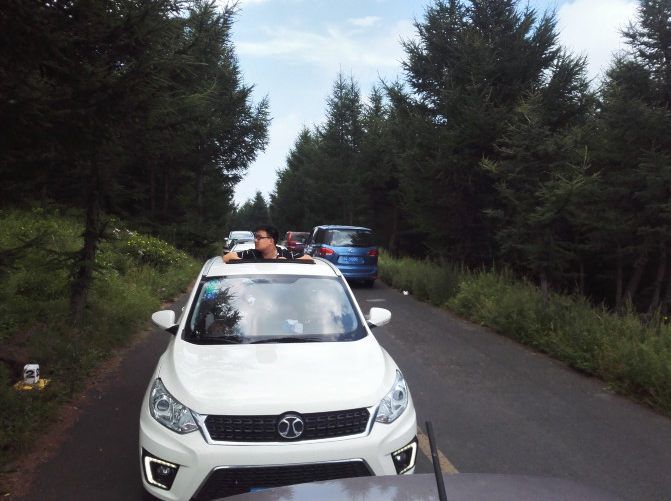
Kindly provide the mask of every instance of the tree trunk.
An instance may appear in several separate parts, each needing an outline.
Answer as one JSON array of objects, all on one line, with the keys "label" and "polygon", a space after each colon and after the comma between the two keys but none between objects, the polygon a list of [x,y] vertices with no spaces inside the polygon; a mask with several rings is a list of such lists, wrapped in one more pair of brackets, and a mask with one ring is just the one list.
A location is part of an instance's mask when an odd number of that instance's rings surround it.
[{"label": "tree trunk", "polygon": [[622,310],[623,294],[623,263],[622,252],[620,247],[618,244],[617,251],[616,276],[616,283],[615,304],[617,312]]},{"label": "tree trunk", "polygon": [[163,217],[167,220],[169,208],[169,184],[168,173],[164,171],[163,176],[163,188],[162,213]]},{"label": "tree trunk", "polygon": [[624,293],[624,301],[627,306],[633,304],[633,299],[637,291],[648,261],[647,251],[644,249],[637,259],[631,276]]},{"label": "tree trunk", "polygon": [[583,296],[585,295],[585,272],[584,263],[582,259],[579,259],[579,280],[578,284],[579,290],[579,294]]},{"label": "tree trunk", "polygon": [[652,315],[659,305],[661,290],[666,273],[667,257],[667,246],[665,242],[660,244],[660,257],[654,284],[652,298],[648,310],[648,314]]},{"label": "tree trunk", "polygon": [[540,272],[540,283],[542,295],[543,302],[546,306],[549,301],[549,285],[547,275],[544,270]]},{"label": "tree trunk", "polygon": [[389,237],[388,246],[391,256],[397,257],[397,248],[398,218],[398,205],[394,204],[392,215],[392,225],[391,232]]},{"label": "tree trunk", "polygon": [[198,218],[198,223],[202,223],[204,219],[204,208],[203,204],[204,184],[204,169],[201,165],[198,170],[197,174],[196,187],[196,211]]},{"label": "tree trunk", "polygon": [[156,199],[156,169],[154,161],[150,161],[149,170],[149,207],[150,213],[152,217],[156,215],[156,206],[157,208]]},{"label": "tree trunk", "polygon": [[84,244],[78,255],[75,265],[76,270],[71,285],[70,305],[69,312],[70,320],[77,324],[81,323],[86,305],[87,297],[93,278],[93,271],[99,234],[100,200],[101,195],[100,188],[100,175],[99,168],[96,158],[91,163],[91,177],[87,205],[84,238]]},{"label": "tree trunk", "polygon": [[667,266],[666,286],[666,290],[661,305],[660,311],[663,316],[667,316],[671,307],[671,266]]}]

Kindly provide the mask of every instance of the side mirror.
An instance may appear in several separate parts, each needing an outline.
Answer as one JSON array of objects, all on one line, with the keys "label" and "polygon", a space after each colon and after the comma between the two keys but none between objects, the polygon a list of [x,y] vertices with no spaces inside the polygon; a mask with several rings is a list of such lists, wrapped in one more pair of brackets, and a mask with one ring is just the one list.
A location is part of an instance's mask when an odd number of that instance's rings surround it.
[{"label": "side mirror", "polygon": [[156,312],[152,314],[151,319],[154,324],[159,327],[175,335],[178,329],[178,325],[175,321],[175,312],[172,310],[162,310]]},{"label": "side mirror", "polygon": [[385,308],[371,307],[367,320],[368,325],[371,329],[378,326],[382,326],[390,322],[391,316],[391,312]]}]

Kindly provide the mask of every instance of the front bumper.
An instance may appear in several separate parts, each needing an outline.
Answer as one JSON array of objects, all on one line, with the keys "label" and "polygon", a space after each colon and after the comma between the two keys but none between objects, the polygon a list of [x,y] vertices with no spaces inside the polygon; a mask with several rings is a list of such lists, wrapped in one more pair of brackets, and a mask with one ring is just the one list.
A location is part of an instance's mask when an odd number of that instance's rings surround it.
[{"label": "front bumper", "polygon": [[336,263],[336,265],[345,278],[352,280],[373,280],[377,278],[378,274],[378,270],[377,266],[346,265]]},{"label": "front bumper", "polygon": [[[360,435],[313,441],[253,444],[255,443],[226,443],[208,444],[201,433],[197,432],[181,435],[173,432],[155,421],[149,413],[146,394],[140,418],[139,454],[141,459],[143,449],[153,456],[180,466],[170,490],[162,489],[148,484],[141,465],[144,488],[158,498],[166,500],[186,500],[196,496],[209,477],[224,468],[229,469],[264,466],[269,467],[291,465],[319,465],[325,463],[360,462],[372,475],[395,475],[396,471],[391,453],[410,443],[416,435],[416,414],[411,400],[403,414],[392,424],[374,423],[368,432]],[[407,473],[415,471],[413,466]]]}]

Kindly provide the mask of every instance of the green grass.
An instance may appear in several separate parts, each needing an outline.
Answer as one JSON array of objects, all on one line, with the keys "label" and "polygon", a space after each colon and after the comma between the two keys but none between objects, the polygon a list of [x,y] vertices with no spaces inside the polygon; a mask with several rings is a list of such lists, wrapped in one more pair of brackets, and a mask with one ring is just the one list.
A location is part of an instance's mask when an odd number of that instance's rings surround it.
[{"label": "green grass", "polygon": [[441,265],[425,261],[419,261],[408,258],[392,259],[386,253],[381,253],[379,260],[379,276],[384,281],[397,289],[410,291],[419,299],[433,304],[437,306],[443,306],[456,292],[464,272],[459,268],[447,264]]},{"label": "green grass", "polygon": [[22,353],[27,362],[39,362],[42,376],[51,382],[43,392],[18,392],[11,387],[20,377],[16,367],[0,362],[0,470],[6,468],[10,461],[32,444],[36,432],[50,422],[59,406],[81,388],[88,374],[114,350],[127,344],[140,327],[146,324],[151,313],[159,309],[162,301],[174,298],[186,288],[196,275],[200,265],[193,258],[158,239],[126,230],[119,221],[111,220],[96,257],[95,282],[89,294],[84,323],[76,330],[67,321],[71,257],[82,245],[81,214],[55,211],[34,210],[30,211],[0,211],[0,353]]},{"label": "green grass", "polygon": [[552,293],[547,303],[543,301],[540,290],[532,284],[516,279],[509,274],[486,271],[472,272],[450,266],[404,259],[394,259],[382,253],[379,264],[381,278],[395,288],[409,291],[418,298],[450,309],[461,316],[490,327],[507,336],[564,362],[574,368],[602,379],[619,392],[644,402],[671,417],[671,329],[666,318],[657,318],[648,323],[643,323],[636,314],[616,315],[602,308],[592,306],[583,298]]}]

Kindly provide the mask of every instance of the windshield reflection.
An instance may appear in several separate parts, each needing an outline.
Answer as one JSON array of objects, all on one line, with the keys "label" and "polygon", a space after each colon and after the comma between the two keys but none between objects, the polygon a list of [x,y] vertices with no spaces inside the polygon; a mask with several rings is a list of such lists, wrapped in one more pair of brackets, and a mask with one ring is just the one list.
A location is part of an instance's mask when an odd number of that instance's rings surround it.
[{"label": "windshield reflection", "polygon": [[338,279],[327,277],[265,276],[218,277],[202,282],[184,334],[185,340],[195,343],[226,344],[236,344],[270,342],[284,342],[351,341],[365,337],[365,330],[358,319],[350,296]]},{"label": "windshield reflection", "polygon": [[326,242],[335,247],[343,246],[352,247],[370,247],[375,245],[372,233],[373,232],[353,229],[338,229],[334,230],[328,230],[326,233]]}]

